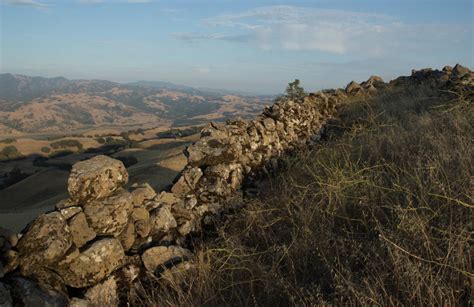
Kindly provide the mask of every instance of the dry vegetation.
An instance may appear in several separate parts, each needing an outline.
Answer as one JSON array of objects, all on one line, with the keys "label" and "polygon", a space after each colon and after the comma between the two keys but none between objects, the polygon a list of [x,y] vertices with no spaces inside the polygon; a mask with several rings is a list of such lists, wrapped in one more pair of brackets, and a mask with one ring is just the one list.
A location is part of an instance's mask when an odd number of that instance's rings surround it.
[{"label": "dry vegetation", "polygon": [[214,232],[190,242],[198,256],[195,272],[179,285],[151,278],[149,283],[138,284],[129,296],[133,304],[146,306],[255,305],[428,305],[447,306],[472,304],[473,270],[472,254],[474,170],[473,138],[474,110],[467,96],[441,92],[425,87],[416,87],[403,92],[388,91],[372,101],[361,100],[342,107],[340,119],[329,127],[325,141],[310,150],[284,160],[285,169],[262,185],[260,197],[243,200],[244,207],[216,227]]}]

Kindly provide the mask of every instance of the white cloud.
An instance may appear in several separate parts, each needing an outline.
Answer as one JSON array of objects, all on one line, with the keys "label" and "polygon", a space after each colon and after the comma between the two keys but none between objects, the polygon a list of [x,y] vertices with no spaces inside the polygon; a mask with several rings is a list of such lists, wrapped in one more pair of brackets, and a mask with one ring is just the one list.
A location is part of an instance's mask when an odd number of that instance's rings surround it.
[{"label": "white cloud", "polygon": [[210,73],[211,71],[212,70],[208,67],[196,67],[192,69],[193,72],[197,72],[196,73],[205,75]]},{"label": "white cloud", "polygon": [[18,6],[25,6],[30,7],[43,8],[49,6],[46,4],[38,1],[32,0],[7,0],[1,2],[4,3],[11,5]]},{"label": "white cloud", "polygon": [[195,33],[186,33],[174,34],[175,37],[186,41],[213,40],[225,40],[249,43],[261,49],[277,49],[301,51],[319,51],[333,54],[379,56],[403,50],[411,50],[440,40],[445,44],[454,40],[454,36],[463,28],[453,26],[431,25],[407,25],[392,17],[379,14],[289,6],[268,6],[253,9],[239,13],[222,15],[203,20],[203,24],[212,28],[218,28],[220,33],[209,34]]}]

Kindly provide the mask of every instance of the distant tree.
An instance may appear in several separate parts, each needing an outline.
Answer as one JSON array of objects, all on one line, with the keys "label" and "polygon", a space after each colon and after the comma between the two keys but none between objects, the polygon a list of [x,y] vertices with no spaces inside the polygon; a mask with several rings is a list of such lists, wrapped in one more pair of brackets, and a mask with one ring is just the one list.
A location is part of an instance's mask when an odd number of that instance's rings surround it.
[{"label": "distant tree", "polygon": [[300,82],[299,79],[295,79],[293,82],[289,83],[286,89],[286,98],[293,100],[302,101],[307,94],[304,89],[304,88],[300,86]]}]

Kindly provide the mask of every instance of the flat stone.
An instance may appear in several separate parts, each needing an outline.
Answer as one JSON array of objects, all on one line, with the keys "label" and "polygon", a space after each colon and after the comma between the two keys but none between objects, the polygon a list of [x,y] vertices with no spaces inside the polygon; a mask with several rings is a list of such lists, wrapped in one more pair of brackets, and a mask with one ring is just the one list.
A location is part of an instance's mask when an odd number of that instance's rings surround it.
[{"label": "flat stone", "polygon": [[124,190],[123,190],[116,194],[99,200],[94,200],[84,204],[83,209],[90,227],[99,235],[109,235],[118,236],[123,230],[127,224],[133,209],[130,193]]},{"label": "flat stone", "polygon": [[157,246],[146,250],[141,257],[144,265],[146,269],[150,272],[155,273],[159,269],[164,269],[172,266],[175,264],[193,259],[193,254],[188,250],[178,246]]},{"label": "flat stone", "polygon": [[77,202],[71,199],[62,199],[64,200],[60,200],[55,206],[57,210],[59,210],[70,207],[77,206]]},{"label": "flat stone", "polygon": [[124,265],[126,260],[123,248],[120,242],[114,238],[104,238],[93,243],[77,257],[67,264],[58,268],[58,272],[64,280],[67,285],[76,288],[82,288],[94,285],[109,275],[114,271]]},{"label": "flat stone", "polygon": [[89,225],[87,221],[86,216],[82,211],[69,220],[68,223],[73,239],[73,240],[77,247],[81,247],[96,237],[96,233],[94,231]]},{"label": "flat stone", "polygon": [[85,161],[78,162],[73,165],[68,181],[68,190],[71,197],[75,200],[82,202],[103,198],[108,196],[128,182],[128,174],[125,167],[121,161],[102,155],[100,155]]},{"label": "flat stone", "polygon": [[53,265],[64,256],[73,243],[72,236],[67,225],[65,220],[59,212],[52,212],[54,213],[43,214],[34,220],[29,226],[26,233],[22,237],[18,243],[17,247],[19,252],[20,257],[19,262],[21,273],[26,276],[30,274],[36,269]]}]

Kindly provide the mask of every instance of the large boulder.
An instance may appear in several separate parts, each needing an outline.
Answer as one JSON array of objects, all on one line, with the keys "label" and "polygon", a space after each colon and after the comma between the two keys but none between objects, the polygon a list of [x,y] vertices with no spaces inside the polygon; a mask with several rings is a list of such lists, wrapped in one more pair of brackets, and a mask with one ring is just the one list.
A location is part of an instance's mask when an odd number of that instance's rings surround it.
[{"label": "large boulder", "polygon": [[73,243],[73,239],[65,220],[59,212],[48,213],[41,215],[32,222],[28,228],[26,233],[19,241],[17,246],[19,253],[19,263],[22,275],[29,275],[39,268],[54,266],[58,261],[62,259]]},{"label": "large boulder", "polygon": [[101,155],[102,156],[97,156],[85,161],[78,162],[74,164],[69,177],[68,184],[68,190],[71,197],[80,202],[84,202],[109,196],[115,191],[128,182],[128,174],[125,167],[121,161],[113,159],[109,157]]},{"label": "large boulder", "polygon": [[131,197],[129,192],[123,190],[112,196],[105,198],[91,201],[83,205],[83,209],[89,225],[98,235],[109,235],[118,236],[123,231],[129,220],[129,216],[131,215],[133,208]]},{"label": "large boulder", "polygon": [[454,74],[456,74],[458,76],[462,76],[471,72],[471,70],[470,69],[459,64],[456,64],[454,68],[453,69]]},{"label": "large boulder", "polygon": [[87,287],[97,283],[125,264],[126,258],[121,243],[116,238],[104,238],[95,242],[89,246],[78,256],[58,268],[58,272],[64,280],[66,285],[77,288]]}]

